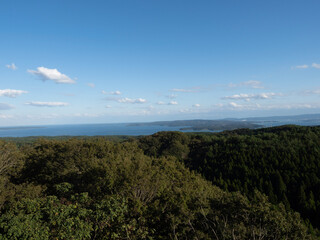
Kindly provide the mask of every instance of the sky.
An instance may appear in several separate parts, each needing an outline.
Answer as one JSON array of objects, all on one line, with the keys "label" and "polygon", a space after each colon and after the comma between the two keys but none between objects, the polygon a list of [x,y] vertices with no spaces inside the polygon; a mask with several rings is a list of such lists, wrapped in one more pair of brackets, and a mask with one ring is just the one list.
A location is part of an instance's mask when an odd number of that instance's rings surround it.
[{"label": "sky", "polygon": [[0,0],[0,126],[15,126],[60,124],[140,122],[166,120],[239,118],[248,117],[275,116],[320,113],[320,0],[271,0],[267,1],[231,0],[222,1],[208,0],[193,1],[187,0],[54,0],[12,0],[8,1]]}]

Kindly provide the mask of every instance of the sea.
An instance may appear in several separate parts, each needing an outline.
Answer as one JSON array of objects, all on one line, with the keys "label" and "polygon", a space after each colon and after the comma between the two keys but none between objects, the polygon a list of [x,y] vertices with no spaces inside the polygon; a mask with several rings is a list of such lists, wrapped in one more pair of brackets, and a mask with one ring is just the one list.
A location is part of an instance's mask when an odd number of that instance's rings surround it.
[{"label": "sea", "polygon": [[92,136],[115,135],[126,135],[133,136],[146,135],[150,135],[160,131],[180,131],[180,127],[173,127],[156,125],[148,126],[132,126],[131,124],[121,123],[116,124],[94,124],[52,125],[30,126],[4,127],[0,127],[0,137],[17,137],[40,136]]},{"label": "sea", "polygon": [[[115,135],[119,136],[124,135],[133,136],[146,135],[150,135],[162,131],[171,131],[192,132],[192,130],[180,130],[183,126],[174,127],[158,125],[135,125],[127,123],[115,123],[113,124],[79,124],[57,125],[50,125],[28,126],[4,127],[0,127],[0,137],[17,137],[40,136],[108,136]],[[255,122],[261,124],[265,127],[270,127],[283,125],[288,124],[292,124],[304,126],[311,126],[320,125],[320,120],[310,122],[302,121],[267,121]]]}]

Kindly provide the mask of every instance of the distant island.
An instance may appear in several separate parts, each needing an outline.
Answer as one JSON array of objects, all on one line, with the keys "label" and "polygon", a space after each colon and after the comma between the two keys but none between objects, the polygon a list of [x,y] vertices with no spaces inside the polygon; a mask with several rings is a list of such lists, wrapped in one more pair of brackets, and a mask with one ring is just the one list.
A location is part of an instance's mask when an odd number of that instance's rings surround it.
[{"label": "distant island", "polygon": [[131,123],[126,126],[157,126],[178,127],[182,131],[213,131],[234,130],[240,128],[257,129],[257,128],[277,126],[289,124],[299,125],[306,126],[313,126],[320,125],[320,114],[307,114],[303,115],[283,116],[258,117],[242,118],[230,118],[214,120],[205,120],[201,119],[189,120],[162,121],[149,122],[141,123]]},{"label": "distant island", "polygon": [[165,121],[160,121],[144,123],[134,123],[127,125],[130,126],[153,126],[157,125],[160,126],[177,127],[181,127],[180,130],[183,131],[213,131],[232,130],[240,128],[245,128],[254,129],[263,127],[263,125],[259,124],[256,123],[252,121],[242,120],[202,120],[198,119],[196,120],[187,120]]}]

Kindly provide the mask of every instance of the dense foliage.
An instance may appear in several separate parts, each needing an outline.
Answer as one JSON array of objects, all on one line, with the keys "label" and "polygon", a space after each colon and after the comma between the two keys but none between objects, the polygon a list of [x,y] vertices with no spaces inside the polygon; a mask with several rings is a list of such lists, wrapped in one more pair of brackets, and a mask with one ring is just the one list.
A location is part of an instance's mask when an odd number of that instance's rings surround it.
[{"label": "dense foliage", "polygon": [[[290,185],[282,170],[283,163],[272,166],[274,156],[270,150],[262,155],[262,147],[270,143],[277,150],[282,146],[285,153],[292,151],[290,146],[285,147],[274,140],[286,133],[288,141],[294,141],[295,136],[305,135],[307,130],[314,134],[311,140],[314,148],[305,150],[307,155],[318,148],[319,142],[314,142],[319,136],[319,129],[305,128],[290,128],[239,132],[232,132],[210,135],[190,135],[174,132],[165,132],[136,139],[130,139],[120,142],[109,141],[104,138],[66,139],[42,139],[26,144],[17,144],[0,140],[0,239],[316,239],[316,233],[311,232],[298,213],[290,209]],[[276,186],[280,183],[279,177],[269,170],[269,176],[275,198],[270,202],[267,197],[260,192],[266,192],[263,185],[261,190],[251,175],[251,171],[259,179],[264,168],[277,170],[282,179],[286,201],[279,197]],[[306,190],[312,191],[316,212],[319,193],[309,189],[314,179],[304,183]],[[303,171],[310,171],[307,166],[296,174],[291,166],[292,176],[303,175]],[[208,180],[189,170],[186,166],[196,170],[205,176]],[[242,176],[242,165],[249,169],[249,174]],[[257,145],[256,155],[250,155]],[[312,171],[319,169],[319,164],[314,166]],[[311,201],[307,192],[306,201]],[[254,162],[256,156],[266,156],[259,158]],[[212,182],[225,189],[214,186]],[[255,141],[261,141],[252,146]],[[313,159],[314,164],[319,160]],[[249,155],[240,157],[244,153]],[[227,190],[241,190],[232,192]]]},{"label": "dense foliage", "polygon": [[243,129],[228,131],[217,134],[187,135],[180,133],[159,133],[152,136],[143,137],[139,140],[140,146],[147,155],[160,157],[173,154],[190,168],[199,172],[208,180],[225,190],[232,191],[239,191],[246,196],[252,199],[254,191],[258,190],[267,195],[272,203],[283,203],[287,209],[293,209],[298,212],[308,221],[318,228],[320,227],[320,127],[281,126],[283,127],[267,128],[255,130]]}]

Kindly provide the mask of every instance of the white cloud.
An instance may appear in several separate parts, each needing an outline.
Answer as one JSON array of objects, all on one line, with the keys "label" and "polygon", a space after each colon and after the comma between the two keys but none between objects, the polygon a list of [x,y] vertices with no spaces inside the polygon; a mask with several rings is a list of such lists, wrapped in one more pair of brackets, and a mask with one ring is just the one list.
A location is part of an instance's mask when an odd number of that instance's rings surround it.
[{"label": "white cloud", "polygon": [[2,96],[14,98],[24,93],[29,93],[26,91],[22,90],[6,89],[1,90],[0,88],[0,96]]},{"label": "white cloud", "polygon": [[68,104],[69,103],[61,102],[44,102],[32,101],[34,102],[29,102],[24,104],[34,106],[41,107],[58,107],[67,106]]},{"label": "white cloud", "polygon": [[4,103],[0,103],[0,110],[9,110],[14,108],[12,105]]},{"label": "white cloud", "polygon": [[315,68],[320,69],[320,64],[314,63],[312,63],[312,67]]},{"label": "white cloud", "polygon": [[96,87],[95,86],[95,84],[93,83],[88,83],[87,85],[92,88]]},{"label": "white cloud", "polygon": [[121,92],[117,90],[118,91],[110,92],[111,95],[121,95]]},{"label": "white cloud", "polygon": [[229,105],[230,107],[238,109],[247,109],[248,107],[248,105],[244,105],[233,102],[230,102]]},{"label": "white cloud", "polygon": [[110,105],[106,105],[105,108],[112,108],[112,106]]},{"label": "white cloud", "polygon": [[242,100],[250,101],[252,99],[269,99],[279,95],[281,94],[273,93],[261,93],[259,94],[237,94],[230,96],[223,97],[222,99]]},{"label": "white cloud", "polygon": [[248,81],[242,82],[238,84],[235,84],[231,83],[227,86],[231,88],[243,87],[247,87],[257,89],[262,89],[265,87],[262,84],[262,82],[254,80],[250,80]]},{"label": "white cloud", "polygon": [[292,67],[292,69],[305,69],[309,68],[309,66],[305,64],[304,65],[300,65]]},{"label": "white cloud", "polygon": [[44,81],[49,80],[51,80],[55,82],[56,83],[68,84],[72,84],[76,82],[70,78],[66,75],[61,73],[56,69],[51,69],[43,67],[38,67],[37,70],[28,70],[28,72],[36,76],[37,76]]},{"label": "white cloud", "polygon": [[177,105],[179,103],[176,101],[170,101],[168,105]]},{"label": "white cloud", "polygon": [[123,98],[115,100],[120,103],[124,103],[139,104],[145,103],[147,102],[146,99],[140,98],[134,99],[126,98]]},{"label": "white cloud", "polygon": [[234,102],[230,102],[229,105],[236,108],[240,107],[242,106]]},{"label": "white cloud", "polygon": [[202,105],[199,104],[194,104],[193,107],[198,108]]},{"label": "white cloud", "polygon": [[160,101],[156,103],[158,104],[156,105],[176,105],[179,103],[175,101],[170,101],[169,103],[165,103],[165,102]]},{"label": "white cloud", "polygon": [[17,66],[13,63],[11,64],[6,65],[6,67],[10,69],[15,70],[17,69]]}]

